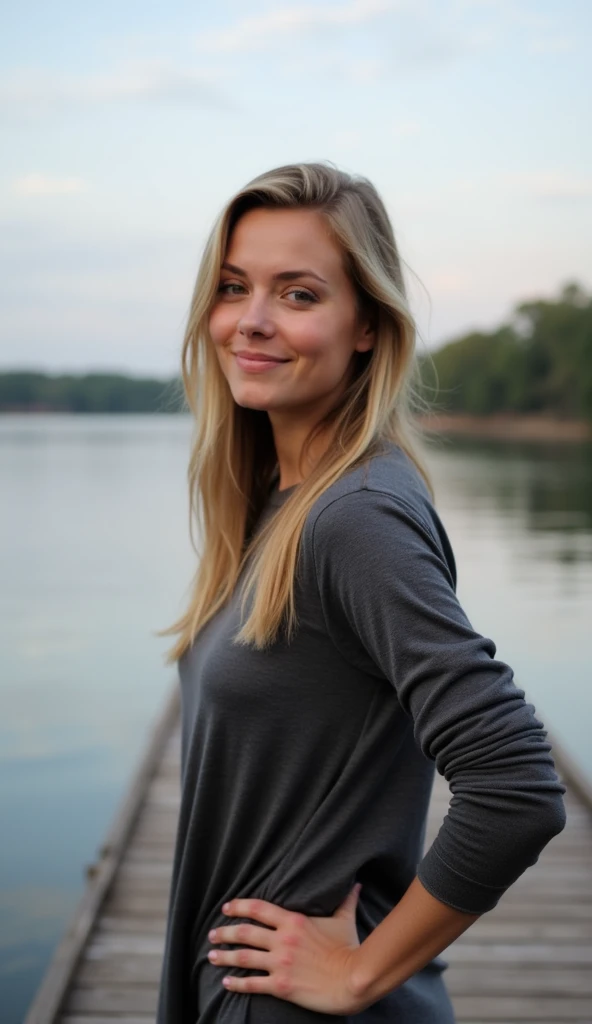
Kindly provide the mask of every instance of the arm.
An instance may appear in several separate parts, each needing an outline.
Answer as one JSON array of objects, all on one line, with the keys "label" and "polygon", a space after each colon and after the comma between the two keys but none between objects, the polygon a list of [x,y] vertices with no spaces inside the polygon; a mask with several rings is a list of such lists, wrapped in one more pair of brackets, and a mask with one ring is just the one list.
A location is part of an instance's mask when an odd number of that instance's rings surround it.
[{"label": "arm", "polygon": [[416,742],[450,784],[452,797],[449,809],[436,838],[417,868],[418,880],[434,899],[461,913],[475,916],[492,909],[509,886],[536,860],[546,843],[565,826],[564,788],[557,777],[543,726],[514,682],[511,667],[495,658],[495,644],[474,630],[456,598],[451,554],[443,528],[427,500],[414,499],[418,508],[387,493],[362,489],[336,499],[319,513],[314,524],[313,545],[316,576],[328,631],[346,658],[352,653],[346,638],[354,632],[381,675],[393,685],[402,710],[412,718]]},{"label": "arm", "polygon": [[470,926],[479,916],[457,911],[431,896],[416,877],[400,901],[358,948],[352,960],[351,984],[354,996],[362,1010],[399,986],[441,952]]}]

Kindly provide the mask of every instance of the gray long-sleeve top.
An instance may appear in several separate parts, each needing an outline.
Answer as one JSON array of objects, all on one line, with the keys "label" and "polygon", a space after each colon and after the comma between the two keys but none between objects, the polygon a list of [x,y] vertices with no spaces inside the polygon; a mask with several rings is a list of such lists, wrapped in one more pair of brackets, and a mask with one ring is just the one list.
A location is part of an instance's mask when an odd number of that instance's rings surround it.
[{"label": "gray long-sleeve top", "polygon": [[[232,599],[201,632],[179,663],[182,698],[182,794],[157,1024],[302,1024],[336,1019],[266,995],[229,992],[220,984],[224,973],[261,973],[238,967],[216,967],[207,960],[209,928],[246,919],[225,917],[221,904],[233,897],[257,897],[309,915],[331,915],[357,880],[362,883],[356,918],[361,942],[395,906],[416,874],[429,892],[447,905],[473,914],[489,911],[565,823],[564,788],[557,777],[544,729],[514,681],[511,668],[497,657],[494,642],[474,631],[456,596],[456,568],[450,542],[420,474],[399,446],[387,444],[383,453],[343,476],[316,501],[303,529],[295,592],[299,629],[289,645],[282,638],[264,652],[231,643],[240,625],[240,578]],[[390,1021],[400,1024],[447,1024],[454,1018],[441,973],[446,964],[438,956],[401,987],[351,1019],[361,1022]],[[431,848],[421,856],[435,765],[453,791],[449,811]],[[257,528],[276,512],[299,485],[280,491],[276,482]]]}]

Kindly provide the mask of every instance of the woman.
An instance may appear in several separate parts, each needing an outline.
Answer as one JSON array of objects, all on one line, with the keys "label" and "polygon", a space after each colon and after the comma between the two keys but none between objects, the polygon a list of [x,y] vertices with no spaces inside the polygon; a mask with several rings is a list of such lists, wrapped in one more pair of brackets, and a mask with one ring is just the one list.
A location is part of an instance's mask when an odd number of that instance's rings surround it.
[{"label": "woman", "polygon": [[[450,1024],[454,1019],[438,954],[497,901],[566,822],[562,794],[544,730],[491,640],[475,632],[457,600],[454,555],[438,513],[409,412],[415,336],[393,232],[384,205],[370,181],[341,172],[328,162],[284,166],[260,175],[232,198],[215,223],[199,269],[183,350],[184,387],[197,424],[189,474],[192,509],[202,524],[203,552],[186,614],[166,632],[180,634],[168,660],[179,663],[182,698],[182,795],[158,1013],[158,1024],[282,1024],[338,1018],[406,1024]],[[450,781],[451,807],[430,850],[421,856],[434,767]]]}]

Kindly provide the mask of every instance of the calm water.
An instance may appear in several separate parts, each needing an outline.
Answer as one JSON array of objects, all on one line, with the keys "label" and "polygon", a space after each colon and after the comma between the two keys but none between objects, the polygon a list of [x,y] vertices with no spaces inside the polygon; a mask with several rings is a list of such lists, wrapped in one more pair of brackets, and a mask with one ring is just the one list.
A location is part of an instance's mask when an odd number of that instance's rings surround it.
[{"label": "calm water", "polygon": [[[194,563],[187,534],[186,471],[190,434],[190,422],[183,417],[5,417],[0,417],[0,773],[0,1001],[2,1024],[19,1024],[84,886],[84,866],[93,861],[147,737],[147,732],[175,677],[162,663],[170,639],[153,635],[180,614]],[[430,454],[438,506],[452,541],[458,565],[458,595],[475,628],[496,641],[498,657],[510,663],[544,723],[592,779],[592,752],[588,736],[592,711],[591,660],[588,643],[592,618],[592,445],[551,445],[448,441]]]}]

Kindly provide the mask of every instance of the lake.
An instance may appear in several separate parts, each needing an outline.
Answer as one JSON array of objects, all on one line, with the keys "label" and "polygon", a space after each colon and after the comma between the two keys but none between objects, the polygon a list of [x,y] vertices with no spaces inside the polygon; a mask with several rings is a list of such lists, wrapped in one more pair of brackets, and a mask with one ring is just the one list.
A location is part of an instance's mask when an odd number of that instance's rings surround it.
[{"label": "lake", "polygon": [[[195,563],[188,536],[186,477],[192,423],[185,416],[12,416],[0,417],[0,815],[0,1002],[3,1024],[19,1024],[83,890],[85,866],[93,862],[146,741],[147,733],[175,679],[174,669],[164,666],[163,655],[172,640],[154,635],[180,615]],[[592,661],[588,647],[592,618],[592,445],[583,442],[562,444],[440,439],[429,455],[438,508],[452,541],[458,567],[458,596],[474,627],[497,643],[497,657],[508,662],[543,722],[591,780]]]}]

